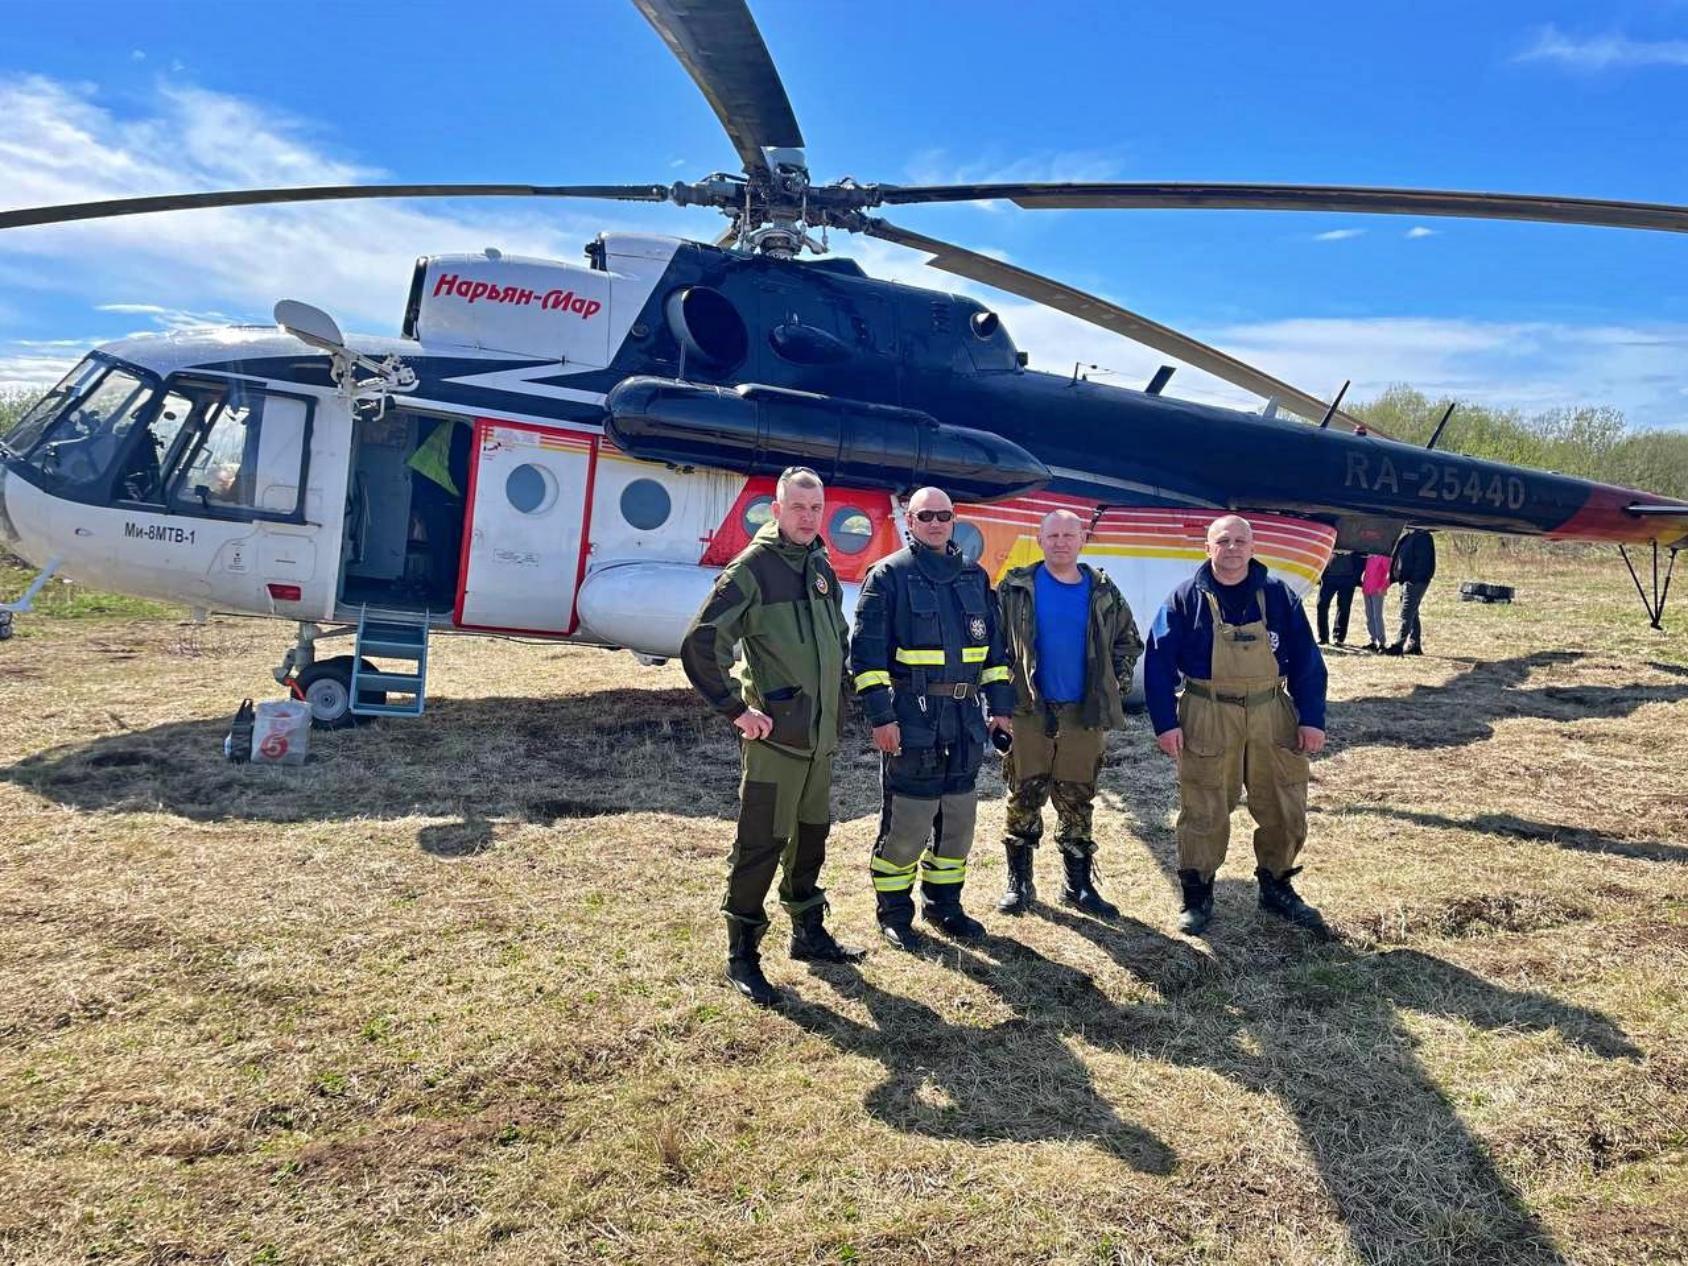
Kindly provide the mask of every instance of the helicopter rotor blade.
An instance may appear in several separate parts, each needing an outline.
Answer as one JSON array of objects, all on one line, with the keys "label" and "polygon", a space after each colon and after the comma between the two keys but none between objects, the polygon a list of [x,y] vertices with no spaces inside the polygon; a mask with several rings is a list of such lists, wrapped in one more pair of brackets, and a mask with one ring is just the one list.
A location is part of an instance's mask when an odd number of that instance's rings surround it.
[{"label": "helicopter rotor blade", "polygon": [[385,198],[499,197],[586,198],[660,203],[670,200],[670,188],[659,185],[596,185],[564,186],[455,184],[451,185],[399,185],[331,186],[240,190],[138,197],[0,211],[0,229],[72,222],[157,212],[216,207]]},{"label": "helicopter rotor blade", "polygon": [[1121,183],[1014,183],[879,187],[880,201],[886,205],[1005,200],[1027,209],[1207,209],[1336,212],[1522,220],[1688,233],[1688,207],[1668,204],[1536,195],[1342,186],[1125,182]]},{"label": "helicopter rotor blade", "polygon": [[705,96],[743,162],[747,175],[758,176],[768,172],[763,149],[770,147],[803,149],[804,141],[782,81],[745,0],[633,0],[637,8],[652,25]]},{"label": "helicopter rotor blade", "polygon": [[[863,232],[931,255],[930,265],[1053,308],[1170,355],[1227,382],[1278,402],[1280,406],[1313,421],[1324,417],[1329,405],[1219,350],[1140,315],[1068,285],[962,247],[894,226],[881,219],[869,218]],[[1351,415],[1336,410],[1330,424],[1352,430],[1361,423]]]}]

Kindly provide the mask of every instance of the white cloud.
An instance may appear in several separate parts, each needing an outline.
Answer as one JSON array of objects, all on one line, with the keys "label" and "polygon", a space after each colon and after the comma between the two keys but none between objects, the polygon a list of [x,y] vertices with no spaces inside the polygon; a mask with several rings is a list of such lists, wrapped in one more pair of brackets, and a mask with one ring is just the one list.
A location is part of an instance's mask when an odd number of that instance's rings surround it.
[{"label": "white cloud", "polygon": [[[225,310],[241,320],[265,320],[278,297],[302,298],[330,310],[351,330],[395,331],[416,256],[497,246],[509,253],[574,259],[582,243],[607,226],[685,233],[701,213],[606,204],[501,201],[379,201],[236,208],[129,217],[8,231],[0,235],[0,282],[14,307],[26,309],[31,291],[98,304],[122,293],[177,311]],[[308,124],[247,100],[174,83],[160,86],[146,114],[124,117],[100,103],[93,87],[28,75],[0,79],[0,204],[23,207],[226,188],[365,183],[387,178],[384,172],[334,154]]]},{"label": "white cloud", "polygon": [[1417,240],[1437,235],[1439,231],[1423,226],[1414,226],[1405,232],[1404,236],[1409,240]]},{"label": "white cloud", "polygon": [[1595,72],[1627,67],[1658,66],[1688,66],[1688,40],[1638,40],[1615,34],[1577,40],[1565,35],[1551,24],[1537,30],[1532,43],[1513,58],[1515,62],[1547,61],[1580,71]]},{"label": "white cloud", "polygon": [[1365,233],[1364,229],[1351,228],[1332,230],[1314,235],[1313,240],[1324,242],[1348,240],[1359,237]]}]

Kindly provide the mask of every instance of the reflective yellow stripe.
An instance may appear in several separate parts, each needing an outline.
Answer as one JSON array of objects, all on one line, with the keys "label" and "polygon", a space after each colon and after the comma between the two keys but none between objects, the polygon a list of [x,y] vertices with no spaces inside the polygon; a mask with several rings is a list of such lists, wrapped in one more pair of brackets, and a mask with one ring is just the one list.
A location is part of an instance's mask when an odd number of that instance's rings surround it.
[{"label": "reflective yellow stripe", "polygon": [[1007,682],[1012,680],[1011,670],[1004,665],[985,669],[980,677],[980,685],[986,685],[998,682]]},{"label": "reflective yellow stripe", "polygon": [[895,659],[900,663],[919,666],[933,666],[942,667],[946,661],[943,649],[908,649],[899,647],[895,653]]},{"label": "reflective yellow stripe", "polygon": [[878,686],[890,686],[892,680],[889,672],[882,670],[871,670],[857,675],[855,679],[856,689],[860,692]]},{"label": "reflective yellow stripe", "polygon": [[965,881],[966,860],[938,856],[928,851],[920,858],[921,876],[923,883],[939,885],[950,884],[961,884]]},{"label": "reflective yellow stripe", "polygon": [[874,872],[873,884],[876,891],[885,892],[905,891],[912,887],[916,873],[916,864],[912,863],[902,866],[877,856],[870,858],[870,869]]},{"label": "reflective yellow stripe", "polygon": [[962,649],[962,663],[983,663],[988,653],[988,646],[967,646]]}]

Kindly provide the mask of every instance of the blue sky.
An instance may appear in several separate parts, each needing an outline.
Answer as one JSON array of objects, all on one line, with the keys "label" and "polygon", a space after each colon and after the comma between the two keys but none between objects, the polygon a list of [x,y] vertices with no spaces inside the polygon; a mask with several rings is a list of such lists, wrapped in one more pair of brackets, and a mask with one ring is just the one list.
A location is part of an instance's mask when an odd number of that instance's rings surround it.
[{"label": "blue sky", "polygon": [[[804,128],[814,176],[901,182],[988,178],[1262,180],[1461,188],[1688,202],[1688,3],[1148,4],[764,0],[753,6]],[[733,153],[701,96],[626,0],[495,4],[113,3],[10,6],[0,58],[0,204],[15,206],[187,189],[363,181],[668,182],[733,165]],[[1638,425],[1688,426],[1688,240],[1673,235],[1523,224],[1243,212],[1031,212],[993,206],[900,209],[896,220],[1078,284],[1212,342],[1322,396],[1350,377],[1362,397],[1397,381],[1505,407],[1616,404]],[[711,212],[612,205],[480,201],[196,212],[0,234],[0,384],[42,381],[92,341],[194,320],[263,319],[280,296],[320,302],[352,329],[394,332],[415,255],[491,246],[570,259],[602,227],[711,238],[720,225]],[[1077,323],[982,290],[1039,367],[1061,369],[1080,359],[1146,378],[1158,356]],[[878,273],[946,290],[959,284],[896,247],[833,240]],[[1246,404],[1245,396],[1186,372],[1174,392]]]}]

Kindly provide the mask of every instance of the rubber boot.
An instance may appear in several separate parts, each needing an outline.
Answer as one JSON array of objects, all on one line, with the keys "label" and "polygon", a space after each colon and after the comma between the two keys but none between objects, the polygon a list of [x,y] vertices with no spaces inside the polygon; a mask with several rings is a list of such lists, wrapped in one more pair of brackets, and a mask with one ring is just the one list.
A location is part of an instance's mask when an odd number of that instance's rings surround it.
[{"label": "rubber boot", "polygon": [[1018,915],[1026,911],[1036,899],[1033,869],[1035,846],[1009,838],[1005,843],[1007,866],[1006,888],[996,907],[1001,914]]},{"label": "rubber boot", "polygon": [[1184,934],[1194,936],[1201,935],[1211,922],[1213,911],[1213,880],[1202,878],[1200,871],[1193,869],[1180,869],[1178,874],[1183,900],[1178,929]]},{"label": "rubber boot", "polygon": [[957,939],[975,939],[985,935],[986,929],[980,922],[965,913],[961,900],[962,883],[934,884],[922,881],[922,912],[927,922],[946,934]]},{"label": "rubber boot", "polygon": [[1118,918],[1118,908],[1103,898],[1094,885],[1092,855],[1080,854],[1062,849],[1061,853],[1065,871],[1066,880],[1062,895],[1063,903],[1100,918]]},{"label": "rubber boot", "polygon": [[835,963],[857,963],[866,957],[866,950],[840,944],[826,927],[824,920],[828,906],[823,902],[793,916],[793,932],[790,947],[790,955],[793,960]]},{"label": "rubber boot", "polygon": [[1259,906],[1266,912],[1312,932],[1327,934],[1328,930],[1319,911],[1304,901],[1296,892],[1291,882],[1292,878],[1300,872],[1301,867],[1288,869],[1281,877],[1275,877],[1265,868],[1257,868],[1255,872],[1260,885]]},{"label": "rubber boot", "polygon": [[923,946],[923,938],[913,927],[915,909],[912,893],[906,890],[901,892],[877,892],[877,917],[881,934],[894,947],[909,952],[916,952]]},{"label": "rubber boot", "polygon": [[728,947],[727,976],[734,986],[751,1001],[760,1006],[773,1006],[781,1000],[781,996],[763,974],[758,947],[766,928],[766,924],[753,926],[738,920],[728,919]]}]

